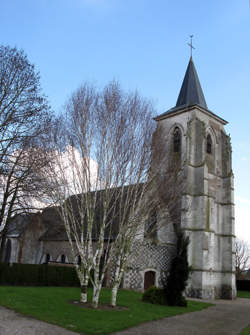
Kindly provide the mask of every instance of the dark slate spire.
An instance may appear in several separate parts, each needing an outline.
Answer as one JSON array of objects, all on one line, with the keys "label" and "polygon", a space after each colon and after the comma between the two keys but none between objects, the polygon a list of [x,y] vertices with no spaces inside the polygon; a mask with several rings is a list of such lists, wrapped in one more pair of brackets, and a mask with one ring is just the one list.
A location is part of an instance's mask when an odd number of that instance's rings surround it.
[{"label": "dark slate spire", "polygon": [[179,95],[177,101],[176,106],[166,111],[165,113],[161,114],[154,118],[154,120],[159,121],[166,118],[173,116],[177,113],[182,111],[186,112],[192,109],[196,106],[198,106],[206,110],[206,113],[220,121],[224,125],[228,123],[225,120],[208,110],[204,95],[202,90],[196,70],[191,56],[185,75]]},{"label": "dark slate spire", "polygon": [[205,99],[200,83],[195,67],[191,56],[182,85],[177,101],[175,108],[185,107],[193,105],[198,105],[203,108],[207,109],[207,105]]}]

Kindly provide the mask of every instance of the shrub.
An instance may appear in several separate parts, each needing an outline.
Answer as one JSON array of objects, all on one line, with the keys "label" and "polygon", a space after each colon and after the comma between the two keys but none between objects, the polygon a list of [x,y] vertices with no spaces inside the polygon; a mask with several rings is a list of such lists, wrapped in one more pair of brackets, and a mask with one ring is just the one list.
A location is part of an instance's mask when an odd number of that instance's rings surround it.
[{"label": "shrub", "polygon": [[142,299],[144,302],[148,302],[154,304],[158,304],[162,305],[166,304],[164,297],[163,289],[157,288],[154,286],[153,286],[149,288],[143,293]]},{"label": "shrub", "polygon": [[189,242],[188,236],[187,238],[181,230],[177,234],[176,254],[172,261],[169,273],[168,272],[162,282],[164,290],[164,295],[168,305],[173,306],[181,306],[186,307],[187,305],[186,299],[183,296],[183,292],[186,288],[187,282],[189,276],[190,268],[188,264],[187,255],[187,250]]}]

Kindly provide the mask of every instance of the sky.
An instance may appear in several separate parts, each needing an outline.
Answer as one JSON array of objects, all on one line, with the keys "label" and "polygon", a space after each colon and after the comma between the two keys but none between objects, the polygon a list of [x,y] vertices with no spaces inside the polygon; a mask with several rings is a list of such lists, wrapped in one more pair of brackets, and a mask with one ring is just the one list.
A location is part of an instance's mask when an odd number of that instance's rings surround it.
[{"label": "sky", "polygon": [[157,114],[161,114],[175,105],[190,56],[189,35],[193,35],[193,57],[208,107],[213,112],[229,122],[225,130],[230,133],[233,150],[233,168],[235,179],[235,206],[236,218],[235,223],[236,235],[250,243],[250,180],[249,176],[250,164],[250,0],[213,0],[207,1],[193,0],[37,0],[0,0],[0,44],[23,49],[41,75],[41,85],[54,111],[58,113],[74,90],[83,82],[88,81],[100,88],[113,79],[118,80],[123,88],[130,91],[138,90],[141,95],[150,99],[154,102]]}]

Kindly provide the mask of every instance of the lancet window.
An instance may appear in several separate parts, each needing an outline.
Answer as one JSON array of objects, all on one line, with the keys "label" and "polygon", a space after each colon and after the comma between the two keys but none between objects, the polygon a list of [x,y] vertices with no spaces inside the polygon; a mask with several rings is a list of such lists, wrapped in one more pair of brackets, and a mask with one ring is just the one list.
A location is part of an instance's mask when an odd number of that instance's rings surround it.
[{"label": "lancet window", "polygon": [[181,133],[179,128],[177,126],[174,130],[173,139],[173,146],[174,152],[180,152],[181,150]]},{"label": "lancet window", "polygon": [[212,153],[212,141],[211,136],[209,133],[207,136],[206,151],[209,155],[210,154]]}]

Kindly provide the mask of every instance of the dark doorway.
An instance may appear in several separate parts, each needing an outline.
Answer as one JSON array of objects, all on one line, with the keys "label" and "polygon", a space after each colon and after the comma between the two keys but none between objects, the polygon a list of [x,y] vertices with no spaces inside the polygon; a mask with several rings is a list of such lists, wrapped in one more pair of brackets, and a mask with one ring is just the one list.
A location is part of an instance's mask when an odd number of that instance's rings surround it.
[{"label": "dark doorway", "polygon": [[11,262],[10,261],[11,255],[11,241],[9,238],[6,245],[5,256],[5,260],[3,260],[7,263]]},{"label": "dark doorway", "polygon": [[146,273],[145,271],[144,278],[144,290],[148,289],[150,287],[155,285],[155,279],[156,275],[155,271],[147,271]]}]

